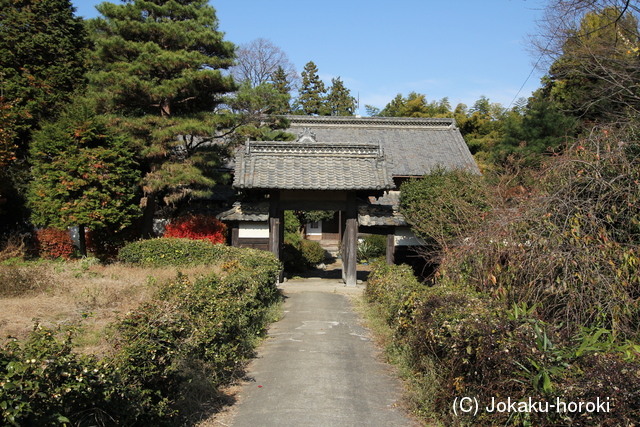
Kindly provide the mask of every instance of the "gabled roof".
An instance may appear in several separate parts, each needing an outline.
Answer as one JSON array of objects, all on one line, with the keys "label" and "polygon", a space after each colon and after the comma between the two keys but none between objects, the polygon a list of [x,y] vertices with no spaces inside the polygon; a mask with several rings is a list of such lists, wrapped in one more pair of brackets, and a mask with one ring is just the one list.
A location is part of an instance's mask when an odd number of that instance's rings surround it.
[{"label": "gabled roof", "polygon": [[306,130],[296,142],[247,142],[244,149],[236,155],[235,175],[233,184],[234,188],[249,189],[321,190],[385,190],[395,187],[387,169],[385,159],[379,144],[355,143],[332,143],[316,142],[312,132]]},{"label": "gabled roof", "polygon": [[370,143],[380,144],[385,153],[390,171],[393,176],[422,176],[439,166],[451,169],[465,169],[475,173],[481,173],[453,119],[447,118],[399,118],[316,116],[285,116],[290,122],[288,132],[298,134],[306,128],[314,132],[318,141],[337,144],[345,142]]}]

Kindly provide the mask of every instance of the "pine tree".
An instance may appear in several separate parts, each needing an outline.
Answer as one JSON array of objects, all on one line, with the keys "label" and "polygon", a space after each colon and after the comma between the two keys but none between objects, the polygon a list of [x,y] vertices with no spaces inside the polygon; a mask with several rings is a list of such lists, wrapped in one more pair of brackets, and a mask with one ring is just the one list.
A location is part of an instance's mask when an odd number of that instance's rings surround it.
[{"label": "pine tree", "polygon": [[145,215],[144,234],[150,234],[153,215],[156,209],[156,202],[161,199],[168,203],[176,203],[192,195],[208,191],[218,180],[217,170],[229,154],[226,146],[210,143],[217,137],[226,135],[242,123],[233,113],[213,114],[224,101],[224,96],[237,88],[232,76],[221,73],[233,64],[235,45],[223,39],[223,33],[219,32],[215,10],[207,4],[207,0],[150,0],[131,0],[123,4],[103,3],[97,8],[104,17],[91,21],[96,51],[94,71],[89,75],[101,112],[113,114],[113,122],[134,137],[144,173],[143,180]]},{"label": "pine tree", "polygon": [[95,115],[93,107],[79,98],[76,103],[70,105],[57,121],[48,123],[35,133],[30,150],[32,165],[32,176],[27,195],[32,214],[31,219],[34,225],[65,229],[72,226],[80,226],[81,253],[87,255],[83,242],[84,226],[96,230],[109,230],[112,235],[128,227],[140,214],[135,195],[135,189],[139,181],[139,173],[136,169],[132,154],[124,137],[115,135],[108,127],[106,119]]},{"label": "pine tree", "polygon": [[312,60],[306,64],[302,73],[302,84],[299,92],[299,96],[296,105],[296,109],[299,113],[309,115],[329,115],[330,113],[325,103],[326,97],[326,90],[324,84],[317,74],[318,70]]},{"label": "pine tree", "polygon": [[543,90],[537,90],[523,109],[522,114],[511,112],[503,118],[504,134],[497,145],[491,151],[491,156],[495,162],[502,162],[509,156],[522,161],[523,165],[536,165],[540,163],[543,155],[548,155],[561,151],[567,143],[568,137],[572,136],[576,127],[576,119],[561,112],[557,105],[551,101],[541,96]]},{"label": "pine tree", "polygon": [[208,5],[206,0],[185,1],[181,2],[158,0],[149,1],[135,0],[119,5],[106,2],[96,7],[104,17],[91,21],[97,49],[96,67],[99,71],[90,75],[95,86],[104,90],[111,109],[133,115],[151,115],[169,117],[205,111],[211,112],[221,101],[220,96],[235,89],[232,77],[222,75],[220,70],[229,68],[233,64],[234,44],[223,40],[223,33],[217,31],[218,24],[214,9]]},{"label": "pine tree", "polygon": [[5,101],[12,104],[11,114],[13,123],[14,142],[17,146],[17,156],[22,157],[27,153],[31,132],[38,128],[40,121],[54,117],[60,106],[69,101],[73,91],[84,84],[83,75],[86,70],[85,54],[88,44],[85,30],[81,19],[73,16],[74,9],[69,0],[0,0],[0,83]]},{"label": "pine tree", "polygon": [[332,116],[352,116],[356,109],[356,99],[350,95],[350,91],[344,85],[339,76],[338,78],[332,79],[332,85],[327,96],[327,106]]}]

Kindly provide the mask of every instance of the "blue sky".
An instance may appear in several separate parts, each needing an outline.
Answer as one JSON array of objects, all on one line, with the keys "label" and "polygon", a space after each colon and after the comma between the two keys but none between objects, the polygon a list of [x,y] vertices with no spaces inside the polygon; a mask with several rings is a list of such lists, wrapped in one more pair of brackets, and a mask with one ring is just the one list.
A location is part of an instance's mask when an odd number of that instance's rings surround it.
[{"label": "blue sky", "polygon": [[[247,43],[259,37],[266,38],[282,49],[300,72],[308,61],[314,61],[321,77],[328,86],[332,77],[340,77],[355,96],[359,96],[362,115],[365,103],[382,108],[399,93],[406,95],[412,91],[425,94],[429,101],[448,97],[452,107],[462,102],[470,106],[483,95],[507,108],[531,73],[535,59],[526,51],[527,35],[535,32],[535,21],[541,17],[544,0],[325,0],[314,2],[299,0],[209,0],[217,12],[220,30],[226,33],[226,39],[237,44]],[[98,15],[95,6],[100,0],[72,0],[78,15],[90,18]],[[540,86],[540,73],[535,71],[517,97],[527,97]]]}]

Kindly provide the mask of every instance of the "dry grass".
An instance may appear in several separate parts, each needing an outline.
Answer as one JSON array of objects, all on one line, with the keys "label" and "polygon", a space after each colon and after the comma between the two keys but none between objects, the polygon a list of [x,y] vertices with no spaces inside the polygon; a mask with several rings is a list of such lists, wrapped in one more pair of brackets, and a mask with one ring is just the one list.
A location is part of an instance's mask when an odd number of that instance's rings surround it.
[{"label": "dry grass", "polygon": [[[12,280],[30,275],[31,283],[36,283],[17,296],[0,296],[0,345],[8,335],[23,340],[32,329],[35,320],[47,326],[81,324],[81,331],[76,341],[82,353],[104,354],[109,348],[105,341],[105,327],[120,315],[126,313],[152,297],[158,283],[174,278],[178,272],[178,268],[148,268],[132,267],[117,263],[105,266],[93,262],[89,259],[64,262],[37,263],[15,266],[0,265],[0,280],[4,279],[4,286],[13,286]],[[205,267],[192,267],[179,270],[192,278],[210,273],[213,269]]]},{"label": "dry grass", "polygon": [[25,244],[26,237],[25,235],[13,234],[4,242],[0,243],[0,261],[4,261],[13,258],[21,258],[25,256],[26,250],[26,242]]}]

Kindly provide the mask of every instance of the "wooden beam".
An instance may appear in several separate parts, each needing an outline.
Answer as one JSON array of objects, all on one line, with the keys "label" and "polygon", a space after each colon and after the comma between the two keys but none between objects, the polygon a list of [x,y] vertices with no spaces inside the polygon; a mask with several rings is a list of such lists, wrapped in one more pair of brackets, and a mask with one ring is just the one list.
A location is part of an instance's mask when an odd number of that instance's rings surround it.
[{"label": "wooden beam", "polygon": [[280,201],[280,206],[282,210],[313,210],[336,211],[343,211],[347,209],[347,205],[345,201],[338,201],[324,200],[318,199],[320,200],[288,200]]}]

